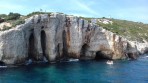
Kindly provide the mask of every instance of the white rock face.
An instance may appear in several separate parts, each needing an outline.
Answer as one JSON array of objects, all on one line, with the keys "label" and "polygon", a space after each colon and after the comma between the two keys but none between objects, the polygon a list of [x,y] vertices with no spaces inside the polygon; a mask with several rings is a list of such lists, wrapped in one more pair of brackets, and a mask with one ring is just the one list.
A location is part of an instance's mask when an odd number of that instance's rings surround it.
[{"label": "white rock face", "polygon": [[80,58],[78,59],[85,58],[93,59],[97,58],[102,59],[100,58],[113,59],[123,59],[129,57],[136,58],[137,54],[135,53],[140,52],[144,53],[146,48],[148,47],[148,44],[133,43],[115,34],[87,21],[74,16],[67,16],[63,14],[52,13],[50,16],[46,14],[36,15],[31,17],[27,19],[26,20],[25,24],[20,25],[13,29],[8,30],[0,32],[0,61],[1,61],[7,64],[18,64],[23,63],[28,60],[31,59],[34,61],[41,61],[45,60],[45,56],[48,61],[54,61],[59,60],[63,58]]},{"label": "white rock face", "polygon": [[7,64],[16,63],[17,61],[19,62],[24,61],[25,56],[26,58],[27,53],[26,42],[24,37],[24,33],[20,30],[14,29],[10,29],[10,30],[2,32],[0,32],[0,60],[4,62],[7,62]]}]

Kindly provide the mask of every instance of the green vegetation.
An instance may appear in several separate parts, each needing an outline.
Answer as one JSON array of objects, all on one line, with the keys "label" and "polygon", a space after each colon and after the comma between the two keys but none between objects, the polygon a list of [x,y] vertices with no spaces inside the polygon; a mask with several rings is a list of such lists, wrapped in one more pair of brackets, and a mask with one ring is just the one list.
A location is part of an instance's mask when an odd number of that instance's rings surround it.
[{"label": "green vegetation", "polygon": [[0,14],[0,23],[5,21],[5,20],[7,17],[7,15],[5,14]]},{"label": "green vegetation", "polygon": [[10,29],[13,27],[16,27],[14,26],[19,25],[25,23],[25,19],[30,17],[34,15],[43,14],[48,14],[50,16],[51,13],[49,12],[44,12],[36,11],[38,12],[33,12],[25,16],[22,16],[22,15],[18,13],[14,13],[10,12],[8,15],[4,14],[0,14],[0,23],[5,22],[7,22],[11,24],[12,26],[11,27],[5,26],[4,25],[3,29],[0,29],[0,31],[2,31]]},{"label": "green vegetation", "polygon": [[144,39],[148,41],[148,24],[144,24],[140,22],[134,22],[125,20],[113,19],[107,19],[113,22],[112,24],[106,24],[99,22],[97,22],[97,24],[103,27],[108,30],[113,32],[130,40],[136,41],[143,42],[143,38]]},{"label": "green vegetation", "polygon": [[12,28],[12,27],[16,27],[14,26],[19,25],[25,23],[25,17],[22,16],[21,18],[21,14],[17,13],[12,13],[11,11],[8,15],[4,14],[0,14],[0,20],[1,18],[0,23],[5,22],[7,22],[11,24],[13,26],[10,27],[6,26],[2,27],[4,28],[0,30],[2,31],[7,30]]},{"label": "green vegetation", "polygon": [[14,26],[19,25],[25,23],[25,19],[30,17],[34,15],[42,14],[46,14],[50,15],[52,13],[48,12],[42,12],[36,11],[38,12],[33,12],[25,16],[22,16],[22,15],[18,13],[14,13],[10,12],[8,15],[4,14],[0,14],[0,23],[5,22],[7,22],[11,24],[13,26],[10,27],[6,26],[2,27],[4,28],[0,30],[1,31],[7,30],[13,28],[11,27],[16,27]]},{"label": "green vegetation", "polygon": [[81,18],[88,21],[89,22],[91,22],[91,19],[94,19],[92,18],[80,17]]},{"label": "green vegetation", "polygon": [[25,20],[21,18],[20,18],[16,20],[12,20],[6,21],[12,25],[13,26],[9,27],[4,25],[3,29],[0,29],[0,31],[4,31],[12,28],[12,27],[16,27],[14,26],[19,25],[25,23]]},{"label": "green vegetation", "polygon": [[33,12],[27,15],[27,17],[30,17],[34,15],[42,14],[46,14],[50,15],[52,13],[50,12],[45,12],[35,11],[37,12]]},{"label": "green vegetation", "polygon": [[21,18],[14,21],[11,21],[12,27],[16,27],[14,26],[19,25],[25,23],[25,19]]},{"label": "green vegetation", "polygon": [[[95,19],[100,20],[102,19],[103,20],[108,20],[112,22],[113,23],[106,24],[102,22],[97,21],[97,22],[96,24],[110,31],[126,38],[130,40],[136,41],[143,42],[143,39],[147,41],[148,41],[148,24],[144,24],[140,22],[136,22],[124,20],[115,19],[111,18],[107,18],[104,17],[100,18],[96,18]],[[91,19],[93,19],[95,18],[89,18],[81,17],[80,18],[90,21],[88,22],[91,22]]]},{"label": "green vegetation", "polygon": [[13,13],[11,11],[5,19],[8,20],[15,20],[19,19],[21,15],[18,13]]},{"label": "green vegetation", "polygon": [[14,13],[10,12],[8,15],[4,14],[0,14],[0,18],[3,19],[5,20],[3,21],[15,20],[19,19],[21,15],[18,13]]}]

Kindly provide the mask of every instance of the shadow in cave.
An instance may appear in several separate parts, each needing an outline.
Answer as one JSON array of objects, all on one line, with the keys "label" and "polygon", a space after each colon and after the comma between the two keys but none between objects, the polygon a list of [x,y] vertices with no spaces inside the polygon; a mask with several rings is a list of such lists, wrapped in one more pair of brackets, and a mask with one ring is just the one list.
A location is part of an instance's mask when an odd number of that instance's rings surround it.
[{"label": "shadow in cave", "polygon": [[95,60],[109,60],[109,58],[107,58],[105,54],[100,51],[97,51],[96,53]]},{"label": "shadow in cave", "polygon": [[43,53],[43,57],[44,56],[47,54],[45,53],[46,47],[46,38],[45,31],[41,31],[41,45]]},{"label": "shadow in cave", "polygon": [[144,53],[147,54],[148,54],[148,47],[146,47]]},{"label": "shadow in cave", "polygon": [[63,51],[62,58],[63,60],[67,60],[68,58],[68,53],[67,42],[66,31],[64,30],[62,34],[63,36]]},{"label": "shadow in cave", "polygon": [[0,66],[5,66],[6,64],[2,61],[0,61]]},{"label": "shadow in cave", "polygon": [[81,57],[81,59],[85,59],[86,57],[86,53],[89,47],[87,44],[84,44],[81,49],[80,59]]},{"label": "shadow in cave", "polygon": [[45,31],[42,30],[41,33],[41,44],[43,55],[43,60],[46,62],[48,62],[46,52],[46,36]]},{"label": "shadow in cave", "polygon": [[34,37],[33,33],[32,33],[29,38],[29,42],[28,53],[28,58],[34,60],[35,60],[35,56],[34,52],[35,50],[34,41]]}]

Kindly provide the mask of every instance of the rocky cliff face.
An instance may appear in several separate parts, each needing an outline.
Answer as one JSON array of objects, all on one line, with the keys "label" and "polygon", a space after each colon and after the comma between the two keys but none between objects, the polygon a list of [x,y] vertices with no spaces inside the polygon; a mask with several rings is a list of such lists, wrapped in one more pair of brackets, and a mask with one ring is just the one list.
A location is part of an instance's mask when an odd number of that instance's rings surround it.
[{"label": "rocky cliff face", "polygon": [[36,15],[31,17],[27,19],[26,20],[25,24],[20,25],[15,28],[9,30],[3,31],[0,32],[0,61],[5,63],[8,64],[15,64],[24,63],[26,60],[31,59],[35,61],[42,61],[45,57],[49,62],[52,61],[56,61],[64,58],[68,58],[89,59],[118,59],[131,58],[136,59],[139,52],[146,52],[146,47],[148,47],[147,43],[143,44],[135,43],[129,41],[111,32],[106,30],[99,26],[77,17],[73,16],[69,16],[62,14],[53,13],[50,15],[46,14]]}]

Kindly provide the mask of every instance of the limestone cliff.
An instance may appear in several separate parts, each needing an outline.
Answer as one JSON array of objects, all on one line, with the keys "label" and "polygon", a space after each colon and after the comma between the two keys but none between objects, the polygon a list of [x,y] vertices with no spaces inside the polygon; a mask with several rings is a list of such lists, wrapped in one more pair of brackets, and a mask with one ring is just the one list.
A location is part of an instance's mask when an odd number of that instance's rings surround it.
[{"label": "limestone cliff", "polygon": [[145,53],[148,46],[148,43],[141,44],[132,42],[125,39],[111,32],[106,30],[99,26],[77,17],[73,16],[68,16],[64,14],[53,13],[49,15],[45,14],[35,15],[27,19],[26,20],[24,24],[15,27],[15,28],[4,31],[0,31],[0,61],[5,63],[8,64],[15,64],[24,63],[26,60],[31,59],[35,61],[42,61],[45,57],[49,62],[52,61],[56,61],[64,58],[68,58],[89,59],[124,59],[129,57],[130,58],[136,59],[139,53]]}]

